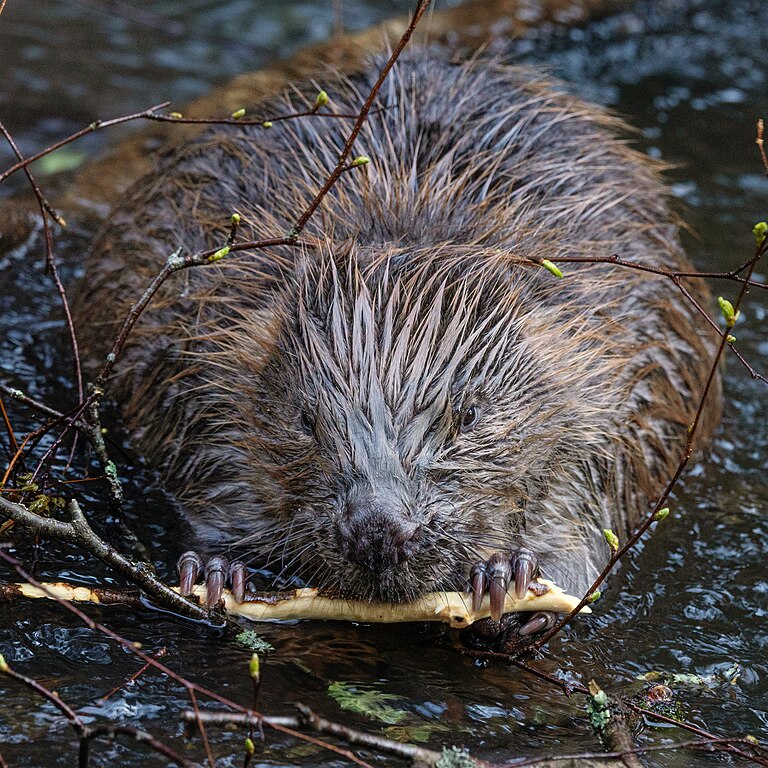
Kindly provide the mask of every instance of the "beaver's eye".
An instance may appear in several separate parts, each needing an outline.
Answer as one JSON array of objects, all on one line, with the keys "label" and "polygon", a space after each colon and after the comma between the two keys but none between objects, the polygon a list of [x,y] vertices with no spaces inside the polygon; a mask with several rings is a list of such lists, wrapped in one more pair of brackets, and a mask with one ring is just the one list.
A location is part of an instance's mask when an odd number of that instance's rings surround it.
[{"label": "beaver's eye", "polygon": [[479,418],[479,407],[472,405],[461,412],[460,431],[464,432],[472,429],[476,424]]},{"label": "beaver's eye", "polygon": [[303,410],[301,414],[300,424],[303,432],[310,436],[314,436],[315,426],[315,418],[309,411]]}]

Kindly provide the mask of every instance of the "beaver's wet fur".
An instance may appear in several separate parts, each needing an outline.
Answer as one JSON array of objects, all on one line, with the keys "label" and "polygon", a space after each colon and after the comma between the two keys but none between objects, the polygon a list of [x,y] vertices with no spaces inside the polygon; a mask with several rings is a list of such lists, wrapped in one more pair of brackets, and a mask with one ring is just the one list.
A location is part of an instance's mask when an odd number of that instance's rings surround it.
[{"label": "beaver's wet fur", "polygon": [[[114,385],[135,443],[177,496],[201,546],[212,554],[231,547],[254,565],[267,565],[346,595],[397,602],[436,588],[464,588],[472,565],[492,553],[527,546],[538,554],[543,574],[573,593],[587,588],[608,557],[603,527],[623,535],[643,516],[678,463],[711,366],[714,338],[669,278],[605,264],[564,264],[561,280],[539,265],[542,258],[618,256],[654,268],[689,271],[655,166],[615,136],[624,126],[598,108],[582,103],[534,72],[481,60],[455,65],[418,51],[396,65],[355,148],[372,162],[342,176],[300,238],[307,245],[233,254],[214,265],[184,271],[171,278],[141,318],[117,367]],[[233,211],[242,215],[241,236],[256,239],[286,234],[328,176],[350,127],[350,120],[309,117],[274,124],[272,128],[221,126],[168,151],[113,211],[92,252],[79,298],[79,324],[91,353],[103,353],[132,304],[171,253],[223,246]],[[323,82],[336,112],[356,114],[383,63],[375,60],[362,73]],[[317,90],[307,84],[264,107],[271,114],[306,110]],[[701,424],[700,440],[707,441],[720,414],[716,391]],[[700,304],[710,301],[700,279],[685,282]]]}]

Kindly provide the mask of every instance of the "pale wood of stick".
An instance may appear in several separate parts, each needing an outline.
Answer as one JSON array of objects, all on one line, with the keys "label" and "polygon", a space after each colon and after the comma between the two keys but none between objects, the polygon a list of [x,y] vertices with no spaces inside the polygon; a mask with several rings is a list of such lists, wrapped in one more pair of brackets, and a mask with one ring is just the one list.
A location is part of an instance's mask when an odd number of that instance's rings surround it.
[{"label": "pale wood of stick", "polygon": [[[440,592],[430,593],[411,603],[386,604],[331,598],[319,595],[316,590],[304,588],[282,593],[248,594],[243,603],[238,603],[228,591],[223,594],[226,613],[253,621],[294,620],[338,620],[365,623],[387,623],[437,621],[445,623],[454,628],[463,628],[490,615],[489,598],[485,598],[481,607],[476,613],[472,611],[470,595],[459,592]],[[578,605],[579,599],[567,594],[554,583],[541,579],[539,583],[546,585],[549,590],[541,596],[529,591],[522,600],[507,594],[504,612],[543,611],[567,613]],[[44,584],[42,589],[25,583],[12,585],[13,591],[19,595],[30,598],[55,598],[79,602],[104,603],[98,591],[59,582]],[[198,585],[193,593],[203,602],[207,593],[204,585]],[[108,603],[114,605],[116,593],[110,591]],[[590,607],[583,607],[581,613],[591,613]]]}]

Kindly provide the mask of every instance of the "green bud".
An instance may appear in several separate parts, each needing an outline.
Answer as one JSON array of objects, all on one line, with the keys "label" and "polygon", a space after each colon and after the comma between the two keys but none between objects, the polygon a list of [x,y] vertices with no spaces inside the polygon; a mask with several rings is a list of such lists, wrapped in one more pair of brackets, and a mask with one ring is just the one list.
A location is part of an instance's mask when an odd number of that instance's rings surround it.
[{"label": "green bud", "polygon": [[370,162],[369,158],[365,156],[358,156],[353,160],[351,164],[353,167],[357,167],[361,166],[366,165]]},{"label": "green bud", "polygon": [[230,246],[225,246],[220,249],[207,258],[210,263],[216,262],[224,258],[228,254],[230,250]]},{"label": "green bud", "polygon": [[736,337],[732,335],[728,335],[726,338],[726,341],[730,344],[732,344],[736,342]]},{"label": "green bud", "polygon": [[618,550],[619,546],[619,541],[617,536],[612,530],[608,529],[604,529],[603,531],[605,539],[608,544],[610,548],[614,553]]},{"label": "green bud", "polygon": [[246,736],[245,743],[245,748],[248,755],[252,757],[255,753],[256,750],[255,745],[252,739]]},{"label": "green bud", "polygon": [[653,519],[655,521],[661,521],[665,519],[670,514],[670,509],[665,507],[659,510],[654,514]]},{"label": "green bud", "polygon": [[179,112],[170,112],[169,117],[176,119],[181,119],[183,118],[183,114]]},{"label": "green bud", "polygon": [[731,302],[721,296],[718,299],[718,304],[721,309],[723,316],[727,320],[735,316],[734,310]]},{"label": "green bud", "polygon": [[601,596],[601,591],[598,589],[593,592],[588,598],[588,602],[591,603],[596,602]]},{"label": "green bud", "polygon": [[319,108],[328,104],[329,98],[327,92],[322,89],[317,95],[315,103],[315,107]]},{"label": "green bud", "polygon": [[266,129],[268,129],[272,127],[273,125],[274,124],[270,121],[265,121],[262,123],[262,127]]},{"label": "green bud", "polygon": [[231,223],[234,225],[239,225],[241,221],[241,216],[237,213],[233,213],[231,216]]},{"label": "green bud", "polygon": [[234,119],[238,119],[244,117],[247,111],[243,108],[241,108],[231,113],[231,117]]},{"label": "green bud", "polygon": [[748,734],[744,736],[745,741],[749,742],[751,744],[755,745],[759,745],[760,742],[758,740],[754,735]]},{"label": "green bud", "polygon": [[735,312],[734,308],[730,301],[722,297],[718,297],[718,303],[726,323],[726,327],[730,329],[733,327],[741,312]]},{"label": "green bud", "polygon": [[560,269],[556,265],[550,261],[546,259],[542,259],[540,263],[546,269],[552,274],[556,277],[562,279],[564,275]]},{"label": "green bud", "polygon": [[260,677],[260,664],[259,657],[257,653],[253,653],[250,660],[249,665],[249,673],[252,679],[258,681]]},{"label": "green bud", "polygon": [[755,242],[758,247],[762,245],[768,235],[768,224],[764,221],[760,221],[753,227],[752,231],[755,237]]},{"label": "green bud", "polygon": [[1,653],[0,656],[0,672],[6,673],[10,671],[10,669],[3,655]]}]

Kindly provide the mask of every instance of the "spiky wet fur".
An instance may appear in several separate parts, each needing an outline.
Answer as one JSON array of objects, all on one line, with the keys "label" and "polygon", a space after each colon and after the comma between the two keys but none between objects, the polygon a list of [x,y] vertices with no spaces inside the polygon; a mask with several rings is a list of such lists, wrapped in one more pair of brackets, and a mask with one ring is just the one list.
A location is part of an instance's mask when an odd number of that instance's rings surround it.
[{"label": "spiky wet fur", "polygon": [[[709,369],[713,347],[698,318],[668,279],[606,265],[563,265],[563,281],[530,262],[560,256],[618,256],[653,266],[688,269],[654,166],[613,136],[621,124],[530,71],[481,60],[457,66],[418,53],[396,66],[356,146],[372,163],[342,177],[302,236],[312,247],[232,255],[217,265],[186,271],[169,281],[138,324],[118,370],[116,387],[137,444],[176,493],[200,541],[212,552],[231,546],[256,564],[270,560],[287,573],[300,573],[313,584],[360,597],[399,601],[435,587],[463,587],[470,565],[493,551],[527,544],[540,556],[543,572],[574,593],[585,588],[607,558],[603,526],[623,534],[636,523],[677,463]],[[232,211],[243,215],[242,236],[256,239],[286,232],[326,178],[349,129],[349,121],[306,117],[265,129],[220,127],[164,155],[156,172],[138,184],[114,212],[94,249],[79,303],[91,349],[102,350],[129,306],[174,249],[188,252],[223,244]],[[348,498],[360,487],[396,501],[405,516],[421,525],[424,541],[416,556],[378,578],[345,558],[337,536]],[[355,113],[370,89],[381,61],[361,74],[322,82],[338,112]],[[270,113],[305,109],[309,85],[269,104]],[[471,404],[480,409],[476,427],[460,430],[461,411]],[[713,397],[701,433],[707,439],[720,414]],[[698,300],[707,301],[699,280],[687,284]]]}]

